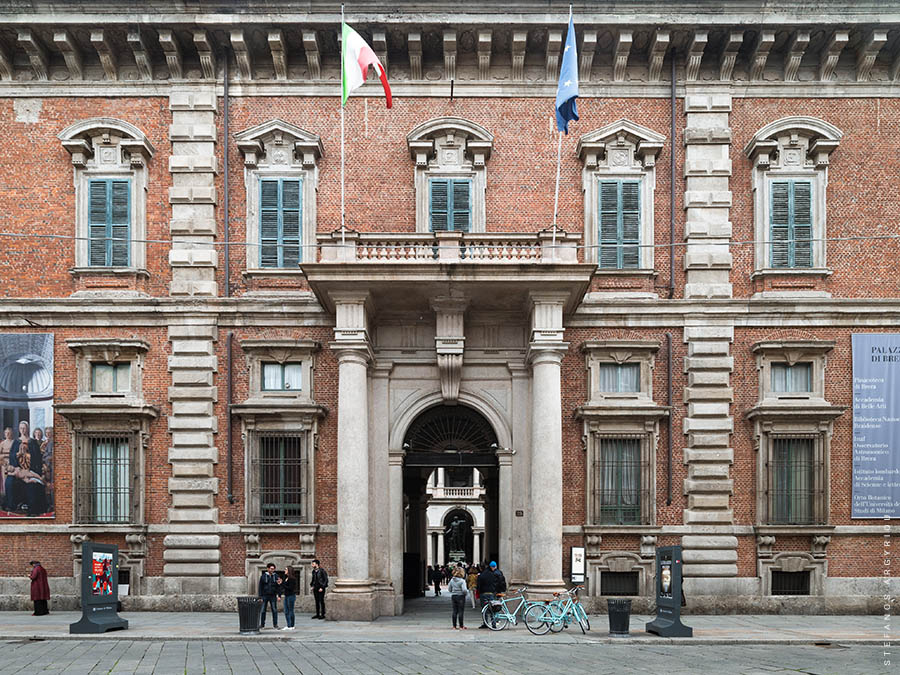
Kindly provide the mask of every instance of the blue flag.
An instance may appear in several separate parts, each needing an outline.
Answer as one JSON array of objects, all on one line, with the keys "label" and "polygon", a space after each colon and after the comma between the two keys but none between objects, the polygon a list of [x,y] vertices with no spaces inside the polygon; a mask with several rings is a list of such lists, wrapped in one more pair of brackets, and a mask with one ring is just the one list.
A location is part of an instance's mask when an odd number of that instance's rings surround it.
[{"label": "blue flag", "polygon": [[558,130],[568,134],[568,122],[579,119],[576,106],[576,99],[578,95],[578,64],[575,33],[573,18],[570,18],[560,72],[556,100],[556,116]]}]

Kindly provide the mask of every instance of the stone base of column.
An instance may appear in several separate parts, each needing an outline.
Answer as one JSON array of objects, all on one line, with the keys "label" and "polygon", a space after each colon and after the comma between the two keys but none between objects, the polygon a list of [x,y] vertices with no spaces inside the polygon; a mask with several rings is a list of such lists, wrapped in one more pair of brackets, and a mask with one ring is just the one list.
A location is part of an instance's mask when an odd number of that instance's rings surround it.
[{"label": "stone base of column", "polygon": [[527,582],[528,592],[528,597],[540,600],[553,600],[553,593],[559,593],[564,592],[567,588],[565,582],[561,579],[554,579],[552,580],[532,580]]},{"label": "stone base of column", "polygon": [[378,616],[377,609],[375,585],[371,580],[339,580],[335,582],[334,588],[326,597],[326,616],[327,620],[348,621],[372,621]]},{"label": "stone base of column", "polygon": [[392,616],[397,615],[395,607],[395,598],[393,585],[390,581],[380,580],[375,582],[374,588],[376,616]]}]

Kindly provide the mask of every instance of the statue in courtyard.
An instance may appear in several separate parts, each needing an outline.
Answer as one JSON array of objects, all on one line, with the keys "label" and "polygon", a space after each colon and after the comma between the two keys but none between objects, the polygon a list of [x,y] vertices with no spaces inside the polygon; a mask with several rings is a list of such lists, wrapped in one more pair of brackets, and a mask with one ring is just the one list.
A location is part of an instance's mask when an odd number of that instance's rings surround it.
[{"label": "statue in courtyard", "polygon": [[465,550],[465,539],[467,524],[466,520],[461,517],[457,516],[448,526],[445,530],[445,535],[448,535],[448,546],[450,551],[461,551]]}]

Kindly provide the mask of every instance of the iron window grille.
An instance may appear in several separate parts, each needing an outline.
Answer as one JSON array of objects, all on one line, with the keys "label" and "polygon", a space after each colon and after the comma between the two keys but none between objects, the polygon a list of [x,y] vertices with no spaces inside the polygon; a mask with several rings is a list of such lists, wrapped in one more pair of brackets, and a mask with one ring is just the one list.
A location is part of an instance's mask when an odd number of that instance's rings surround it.
[{"label": "iron window grille", "polygon": [[775,570],[771,570],[771,591],[772,595],[796,595],[794,596],[810,595],[810,571],[790,572]]},{"label": "iron window grille", "polygon": [[642,506],[647,498],[645,481],[641,478],[645,470],[642,448],[643,435],[630,437],[600,438],[600,454],[594,462],[593,498],[594,514],[594,522],[598,524],[642,524]]},{"label": "iron window grille", "polygon": [[76,521],[82,523],[130,523],[135,521],[135,489],[138,479],[134,464],[134,436],[128,433],[109,433],[84,435],[77,444],[76,471]]},{"label": "iron window grille", "polygon": [[815,524],[820,516],[818,504],[821,500],[821,468],[818,462],[814,438],[806,437],[776,437],[771,439],[769,470],[769,521],[773,524],[807,525]]},{"label": "iron window grille", "polygon": [[251,514],[251,521],[262,523],[309,523],[309,500],[310,488],[308,441],[306,434],[287,434],[279,432],[258,433],[256,437],[257,449],[256,466],[251,473],[254,479],[251,488],[251,504],[255,512]]},{"label": "iron window grille", "polygon": [[602,571],[600,575],[600,596],[635,596],[639,595],[639,571],[618,572],[606,571]]}]

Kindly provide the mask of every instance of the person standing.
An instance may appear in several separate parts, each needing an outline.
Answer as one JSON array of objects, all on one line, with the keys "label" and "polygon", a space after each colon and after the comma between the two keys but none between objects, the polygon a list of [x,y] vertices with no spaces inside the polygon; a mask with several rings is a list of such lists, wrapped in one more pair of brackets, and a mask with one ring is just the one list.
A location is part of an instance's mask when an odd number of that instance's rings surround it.
[{"label": "person standing", "polygon": [[283,608],[286,626],[282,629],[291,631],[295,629],[295,607],[297,584],[292,568],[289,565],[278,579],[280,593],[283,597]]},{"label": "person standing", "polygon": [[451,595],[452,609],[452,617],[453,629],[457,630],[457,617],[459,621],[459,629],[466,629],[464,622],[465,601],[468,591],[464,577],[464,570],[460,567],[454,568],[453,577],[449,583],[448,589]]},{"label": "person standing", "polygon": [[[505,579],[499,571],[496,562],[492,561],[489,566],[482,571],[477,580],[477,588],[480,599],[482,611],[491,601],[495,599],[497,593],[505,591]],[[479,628],[485,629],[489,627],[484,622]]]},{"label": "person standing", "polygon": [[468,573],[466,578],[467,582],[467,587],[470,597],[472,608],[475,609],[476,605],[476,597],[475,599],[477,582],[477,570],[474,564],[469,567]]},{"label": "person standing", "polygon": [[48,602],[50,598],[50,593],[47,574],[45,569],[41,565],[39,561],[34,560],[29,563],[32,567],[29,575],[31,582],[31,599],[34,605],[34,609],[33,616],[40,616],[49,614],[48,606]]},{"label": "person standing", "polygon": [[311,562],[312,568],[312,572],[310,585],[312,589],[315,601],[316,613],[312,618],[315,619],[326,619],[325,594],[328,583],[328,576],[325,570],[322,568],[319,560],[316,559]]},{"label": "person standing", "polygon": [[264,600],[261,609],[261,618],[260,627],[265,629],[266,612],[267,606],[271,605],[273,628],[278,629],[277,595],[279,591],[278,578],[275,563],[269,563],[266,570],[261,574],[258,586],[258,595]]}]

